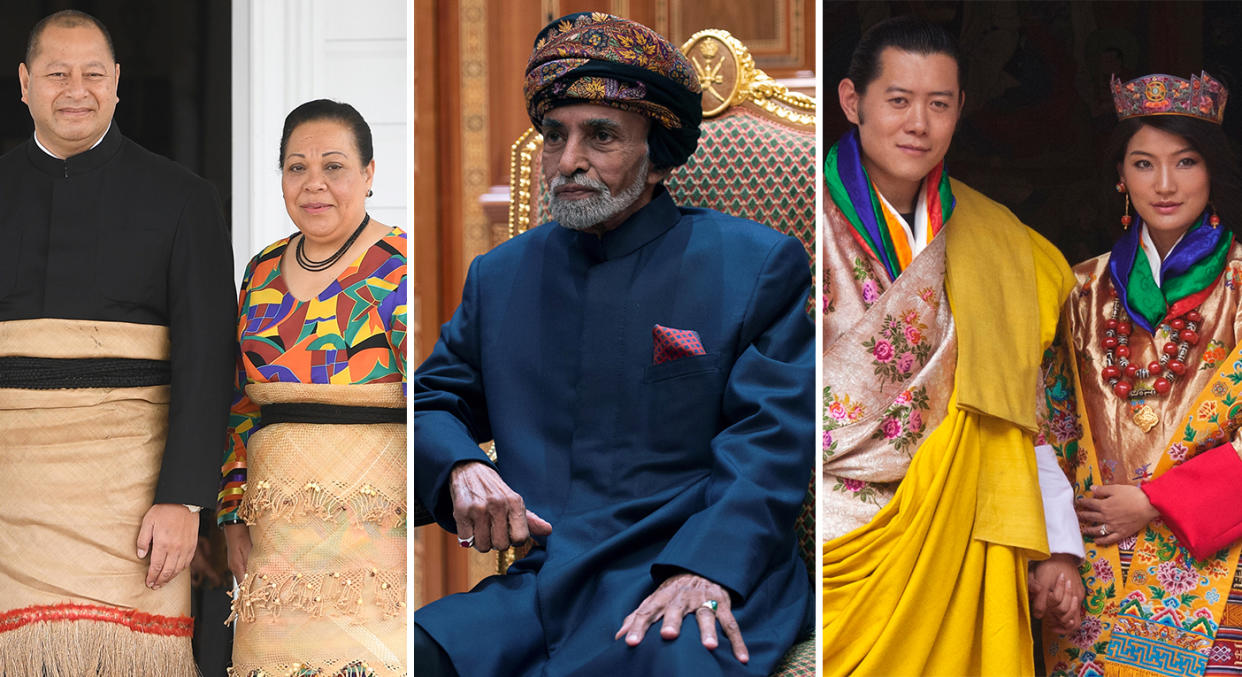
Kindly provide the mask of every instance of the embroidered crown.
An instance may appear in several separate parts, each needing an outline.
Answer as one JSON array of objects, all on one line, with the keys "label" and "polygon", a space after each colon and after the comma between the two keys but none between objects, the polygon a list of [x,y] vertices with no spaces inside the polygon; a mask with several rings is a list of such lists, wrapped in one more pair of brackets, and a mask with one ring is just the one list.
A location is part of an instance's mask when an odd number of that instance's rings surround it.
[{"label": "embroidered crown", "polygon": [[1199,118],[1218,124],[1222,121],[1228,93],[1224,86],[1205,72],[1201,72],[1200,76],[1192,76],[1189,80],[1165,74],[1151,74],[1122,83],[1114,74],[1111,79],[1111,86],[1115,107],[1119,120],[1148,115],[1185,115]]}]

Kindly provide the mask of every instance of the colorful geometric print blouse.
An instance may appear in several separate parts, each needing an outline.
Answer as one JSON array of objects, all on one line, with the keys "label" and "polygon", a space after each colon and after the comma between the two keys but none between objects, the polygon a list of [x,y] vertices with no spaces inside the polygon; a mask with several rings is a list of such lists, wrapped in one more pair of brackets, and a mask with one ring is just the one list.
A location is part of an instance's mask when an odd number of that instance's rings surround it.
[{"label": "colorful geometric print blouse", "polygon": [[326,384],[362,384],[406,381],[406,233],[396,227],[357,259],[315,299],[301,302],[289,292],[279,266],[290,238],[271,244],[251,261],[242,280],[238,319],[239,351],[217,514],[219,524],[236,521],[246,476],[246,443],[259,422],[259,408],[243,393],[246,383],[288,382]]}]

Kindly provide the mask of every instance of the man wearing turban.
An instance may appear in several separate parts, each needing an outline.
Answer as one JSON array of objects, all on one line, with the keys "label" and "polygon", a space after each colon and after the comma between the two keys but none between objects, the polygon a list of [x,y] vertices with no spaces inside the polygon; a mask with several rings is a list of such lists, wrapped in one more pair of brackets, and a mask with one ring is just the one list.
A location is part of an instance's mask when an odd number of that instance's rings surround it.
[{"label": "man wearing turban", "polygon": [[[605,14],[581,13],[558,19],[540,32],[525,77],[528,114],[544,136],[542,167],[554,219],[474,259],[459,307],[414,378],[416,498],[465,545],[486,552],[534,537],[537,545],[505,575],[487,578],[471,591],[432,602],[416,613],[416,669],[420,675],[767,674],[800,634],[809,632],[814,611],[807,570],[798,558],[793,526],[814,463],[814,339],[806,308],[810,271],[802,244],[761,224],[674,203],[662,181],[696,150],[701,116],[700,85],[692,65],[673,45],[643,25]],[[494,439],[499,460],[491,462],[478,445]]]}]

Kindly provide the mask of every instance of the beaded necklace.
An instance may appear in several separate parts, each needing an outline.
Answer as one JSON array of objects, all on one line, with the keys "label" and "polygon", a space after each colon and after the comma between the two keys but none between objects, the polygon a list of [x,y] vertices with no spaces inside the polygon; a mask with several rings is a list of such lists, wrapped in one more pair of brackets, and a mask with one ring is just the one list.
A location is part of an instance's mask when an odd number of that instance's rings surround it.
[{"label": "beaded necklace", "polygon": [[[1132,356],[1129,340],[1133,327],[1115,290],[1111,290],[1113,298],[1111,315],[1105,322],[1105,332],[1100,344],[1105,351],[1104,366],[1101,370],[1102,378],[1119,398],[1131,401],[1135,422],[1147,433],[1159,420],[1150,405],[1133,402],[1141,398],[1166,395],[1173,385],[1187,371],[1186,361],[1191,347],[1197,344],[1200,337],[1198,331],[1204,319],[1197,307],[1165,322],[1172,339],[1165,343],[1157,358],[1144,367],[1129,361]],[[1154,377],[1150,385],[1135,386],[1136,382]]]}]

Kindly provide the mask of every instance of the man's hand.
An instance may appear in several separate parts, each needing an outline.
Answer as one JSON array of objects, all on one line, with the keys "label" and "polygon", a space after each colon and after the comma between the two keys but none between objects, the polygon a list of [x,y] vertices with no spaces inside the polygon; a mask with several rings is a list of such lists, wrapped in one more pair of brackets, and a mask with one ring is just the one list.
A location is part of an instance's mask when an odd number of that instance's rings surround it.
[{"label": "man's hand", "polygon": [[239,585],[244,578],[249,555],[252,547],[252,543],[249,532],[249,527],[243,523],[228,524],[223,527],[225,534],[228,567]]},{"label": "man's hand", "polygon": [[1111,545],[1135,534],[1159,515],[1140,487],[1114,484],[1110,485],[1098,485],[1092,488],[1092,498],[1082,498],[1077,501],[1075,507],[1080,524],[1081,533],[1092,536],[1096,545]]},{"label": "man's hand", "polygon": [[155,504],[144,514],[136,543],[138,559],[142,559],[150,552],[150,563],[145,584],[155,591],[183,570],[191,561],[197,542],[199,515],[180,504]]},{"label": "man's hand", "polygon": [[1058,634],[1065,635],[1076,629],[1082,622],[1082,602],[1085,592],[1078,572],[1077,557],[1055,552],[1049,559],[1037,563],[1029,575],[1029,593],[1032,600],[1033,614]]},{"label": "man's hand", "polygon": [[[718,621],[731,644],[735,657],[742,663],[748,663],[749,656],[738,625],[731,612],[731,600],[728,592],[721,586],[700,576],[688,572],[675,575],[665,580],[624,621],[613,639],[625,638],[628,646],[638,646],[651,625],[662,617],[661,637],[669,641],[678,637],[684,616],[694,614],[699,626],[701,641],[704,647],[713,651],[718,645],[716,626]],[[706,604],[715,601],[717,606],[714,611]]]},{"label": "man's hand", "polygon": [[458,539],[466,548],[473,538],[473,547],[483,554],[493,549],[501,550],[523,543],[532,536],[543,537],[551,533],[552,525],[525,508],[523,499],[504,482],[493,468],[481,462],[470,461],[456,465],[451,471],[451,494]]}]

